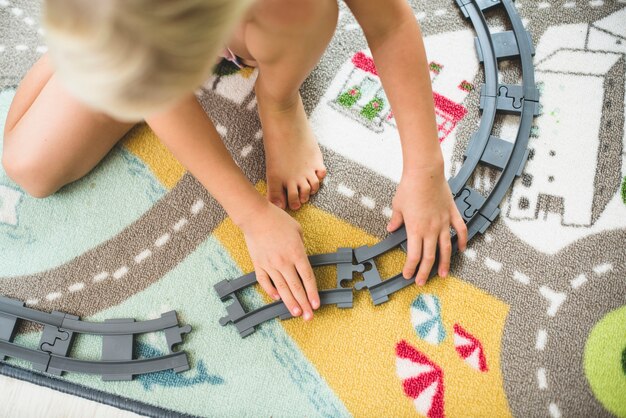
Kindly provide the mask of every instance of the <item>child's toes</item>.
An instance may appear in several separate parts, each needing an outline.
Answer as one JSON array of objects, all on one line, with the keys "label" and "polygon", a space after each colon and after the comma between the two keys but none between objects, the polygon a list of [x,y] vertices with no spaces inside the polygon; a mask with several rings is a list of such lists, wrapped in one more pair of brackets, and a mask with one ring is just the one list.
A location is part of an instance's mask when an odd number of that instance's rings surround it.
[{"label": "child's toes", "polygon": [[302,204],[306,203],[309,199],[312,190],[311,186],[306,178],[305,179],[301,181],[298,185],[300,200]]},{"label": "child's toes", "polygon": [[284,190],[281,182],[275,181],[268,181],[268,198],[270,202],[282,209],[286,209],[286,202]]},{"label": "child's toes", "polygon": [[295,210],[299,209],[301,205],[297,183],[292,182],[287,185],[287,198],[290,209]]},{"label": "child's toes", "polygon": [[320,169],[318,169],[315,171],[317,176],[320,181],[325,178],[325,177],[327,173],[327,169],[324,167]]},{"label": "child's toes", "polygon": [[318,177],[315,175],[313,175],[306,178],[311,188],[311,190],[310,194],[312,195],[317,193],[319,189],[320,185],[320,181]]}]

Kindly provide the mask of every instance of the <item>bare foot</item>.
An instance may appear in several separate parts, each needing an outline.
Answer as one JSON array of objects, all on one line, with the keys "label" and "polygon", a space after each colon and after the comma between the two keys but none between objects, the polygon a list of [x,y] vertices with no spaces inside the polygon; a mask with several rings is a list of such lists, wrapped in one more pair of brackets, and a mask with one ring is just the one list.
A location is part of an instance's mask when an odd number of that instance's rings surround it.
[{"label": "bare foot", "polygon": [[300,95],[298,94],[297,99],[293,105],[279,110],[264,110],[260,106],[259,111],[263,129],[268,191],[268,200],[284,210],[287,206],[293,210],[299,209],[301,205],[309,200],[310,195],[315,194],[319,189],[321,180],[326,176],[326,169],[320,149],[307,119]]}]

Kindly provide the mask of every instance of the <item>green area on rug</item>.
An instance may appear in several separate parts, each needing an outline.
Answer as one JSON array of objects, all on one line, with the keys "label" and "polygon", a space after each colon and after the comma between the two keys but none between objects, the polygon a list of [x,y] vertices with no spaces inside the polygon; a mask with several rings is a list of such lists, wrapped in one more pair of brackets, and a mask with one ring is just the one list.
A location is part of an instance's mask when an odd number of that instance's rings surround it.
[{"label": "green area on rug", "polygon": [[608,411],[622,418],[626,417],[626,363],[626,327],[626,306],[622,306],[604,316],[593,328],[586,342],[584,354],[584,370],[592,390],[596,397]]}]

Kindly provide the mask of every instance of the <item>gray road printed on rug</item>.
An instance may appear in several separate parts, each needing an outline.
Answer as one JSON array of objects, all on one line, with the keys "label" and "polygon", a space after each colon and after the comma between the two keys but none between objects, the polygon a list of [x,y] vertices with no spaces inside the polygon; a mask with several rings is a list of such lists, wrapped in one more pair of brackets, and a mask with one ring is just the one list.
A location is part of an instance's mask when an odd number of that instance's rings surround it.
[{"label": "gray road printed on rug", "polygon": [[[490,228],[488,237],[475,240],[471,247],[477,258],[474,262],[466,256],[456,256],[452,273],[505,301],[511,308],[503,339],[502,365],[507,396],[514,415],[546,415],[550,402],[555,402],[564,414],[578,415],[583,407],[588,408],[585,412],[596,415],[604,412],[590,392],[580,369],[583,345],[579,342],[587,336],[589,328],[608,311],[624,303],[624,254],[611,250],[625,242],[623,231],[603,233],[580,240],[553,256],[543,255],[514,236],[502,222],[498,221]],[[101,308],[117,304],[139,290],[128,286],[128,282],[147,282],[146,278],[157,280],[197,247],[223,218],[223,214],[191,176],[187,176],[143,217],[113,239],[84,254],[65,266],[29,277],[20,278],[19,293],[44,288],[49,291],[76,283],[75,271],[97,274],[102,270],[115,272],[116,260],[131,260],[162,236],[160,231],[168,231],[183,216],[180,208],[190,208],[199,196],[204,196],[206,219],[198,218],[181,230],[181,236],[173,234],[168,246],[175,244],[176,252],[163,258],[157,250],[137,271],[131,268],[113,288],[107,282],[107,300]],[[314,201],[316,205],[378,236],[383,236],[386,219],[381,209],[389,205],[395,185],[357,164],[324,149],[330,175],[328,183]],[[260,141],[245,158],[240,155],[242,146],[246,145],[259,126],[254,109],[247,110],[217,96],[206,95],[204,101],[214,119],[228,129],[227,141],[240,165],[253,182],[263,178],[262,153]],[[353,19],[347,15],[322,62],[303,87],[303,95],[308,112],[314,108],[339,67],[354,52],[367,46],[359,31],[341,31]],[[553,10],[559,8],[558,14],[537,7],[538,2],[524,2],[520,13],[530,21],[529,27],[536,42],[547,27],[558,23],[591,22],[609,14],[623,6],[610,3],[598,9],[582,3],[574,10],[563,8],[564,1],[550,3]],[[443,1],[427,2],[420,0],[418,9],[427,15],[421,22],[425,34],[433,34],[467,27],[452,4]],[[476,92],[465,101],[469,112],[458,128],[457,138],[469,137],[478,118]],[[46,309],[61,309],[84,315],[92,309],[70,296],[37,306]],[[538,290],[543,287],[568,296],[553,318],[546,315],[549,302]],[[580,273],[602,280],[602,291],[596,291],[591,280],[579,289],[571,289],[570,281]],[[539,328],[548,332],[548,343],[541,353],[533,347]],[[537,389],[536,369],[546,369],[550,390]],[[374,211],[358,203],[358,196],[375,196],[378,203]],[[27,66],[18,60],[12,81],[0,80],[5,85],[14,85]],[[601,277],[592,270],[595,266],[609,262],[615,268]],[[349,198],[335,190],[339,183],[355,190],[355,197]],[[532,279],[527,286],[514,280],[515,270]],[[501,270],[495,271],[484,264],[484,256],[499,262]],[[93,297],[101,293],[96,286],[82,291],[92,291]],[[250,125],[242,130],[241,116]],[[0,284],[10,286],[11,279],[3,279]],[[446,13],[438,16],[435,12],[444,9]],[[83,293],[82,298],[91,298],[89,293]]]}]

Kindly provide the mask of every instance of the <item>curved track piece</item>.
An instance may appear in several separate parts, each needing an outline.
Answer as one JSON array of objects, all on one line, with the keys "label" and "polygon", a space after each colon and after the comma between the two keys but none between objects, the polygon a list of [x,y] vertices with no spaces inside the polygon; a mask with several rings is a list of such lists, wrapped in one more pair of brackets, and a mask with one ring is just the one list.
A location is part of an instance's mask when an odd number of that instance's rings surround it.
[{"label": "curved track piece", "polygon": [[[229,295],[252,285],[256,283],[256,275],[254,271],[233,280],[223,280],[214,285],[214,288],[222,300],[228,299]],[[350,248],[339,248],[337,252],[324,254],[314,255],[308,257],[310,263],[312,267],[318,267],[337,264],[352,264],[353,258],[353,250]]]},{"label": "curved track piece", "polygon": [[100,375],[104,377],[113,377],[123,375],[135,375],[172,369],[177,372],[189,370],[189,366],[186,353],[180,352],[154,358],[122,361],[91,361],[74,359],[24,347],[13,343],[0,340],[0,350],[7,356],[25,360],[39,367],[40,370],[54,369],[66,372],[74,372]]},{"label": "curved track piece", "polygon": [[151,320],[121,324],[113,323],[99,323],[82,321],[77,318],[70,315],[55,315],[25,307],[21,304],[15,304],[14,300],[8,298],[0,297],[0,312],[29,321],[38,323],[44,325],[52,325],[66,330],[85,334],[114,335],[139,334],[160,331],[164,329],[178,325],[175,310],[162,314],[161,318]]},{"label": "curved track piece", "polygon": [[[478,35],[477,47],[485,65],[485,75],[488,87],[483,90],[489,109],[494,111],[493,116],[484,110],[478,134],[475,134],[466,151],[467,158],[457,176],[449,181],[450,185],[463,184],[469,179],[469,175],[464,176],[464,167],[476,167],[479,162],[502,170],[496,185],[487,198],[471,188],[464,185],[455,196],[455,202],[468,227],[468,241],[478,233],[484,233],[499,214],[500,210],[498,206],[511,186],[516,177],[520,176],[528,157],[527,146],[533,119],[538,112],[539,93],[535,83],[532,57],[534,53],[529,34],[524,28],[515,8],[510,0],[456,0],[465,16],[470,18]],[[498,93],[502,93],[504,86],[508,91],[509,85],[497,85],[497,59],[508,59],[516,57],[520,59],[522,67],[522,86],[517,86],[512,89],[519,94],[510,101],[515,105],[519,104],[521,117],[517,136],[513,144],[490,135],[496,110],[507,114],[508,110],[497,106]],[[497,54],[492,37],[498,34],[491,34],[482,11],[498,5],[503,5],[512,24],[516,53],[510,52]],[[414,281],[405,279],[399,274],[368,289],[375,303],[385,296],[409,286]],[[489,126],[487,141],[483,145],[482,126]],[[452,237],[453,254],[459,251],[456,236]],[[433,277],[437,270],[434,266],[428,277]],[[494,69],[486,64],[496,62]],[[497,90],[491,87],[495,81]],[[495,79],[488,76],[495,73]],[[491,121],[487,124],[483,123],[486,119]],[[506,35],[510,41],[512,35]],[[494,97],[487,96],[493,92]],[[524,93],[520,98],[519,92]]]},{"label": "curved track piece", "polygon": [[[174,346],[182,342],[182,335],[191,332],[191,326],[179,326],[175,311],[165,312],[160,319],[138,322],[133,319],[110,319],[102,323],[80,321],[78,317],[62,312],[47,313],[24,307],[23,302],[0,296],[0,361],[6,356],[22,359],[32,363],[35,369],[60,376],[64,372],[76,372],[101,375],[104,380],[132,380],[134,375],[171,369],[177,372],[188,370],[189,364],[185,352],[174,352]],[[164,356],[146,359],[133,359],[134,335],[157,331],[163,331],[170,353]],[[102,336],[102,360],[81,360],[68,357],[75,333],[97,334]],[[44,328],[36,350],[12,343],[20,320],[41,323]]]},{"label": "curved track piece", "polygon": [[[456,175],[448,181],[457,206],[468,228],[468,241],[478,233],[484,233],[500,213],[499,205],[516,178],[521,175],[528,156],[527,146],[534,116],[539,115],[539,93],[535,83],[532,59],[534,52],[530,36],[524,27],[511,0],[455,0],[463,15],[471,21],[477,34],[475,41],[478,58],[484,65],[485,80],[480,93],[480,107],[482,115],[477,131],[472,135],[465,153],[465,160]],[[346,261],[338,264],[338,287],[343,280],[348,280],[354,271],[362,272],[365,280],[354,285],[357,290],[368,288],[375,305],[386,302],[389,295],[411,285],[414,280],[407,280],[400,274],[383,281],[378,272],[374,259],[388,251],[399,247],[406,251],[407,231],[402,227],[374,246],[356,248],[354,252],[355,263]],[[227,307],[228,316],[219,321],[224,325],[229,322],[238,323],[230,319],[254,314],[244,312],[236,296],[236,291],[255,282],[254,272],[230,282],[222,281],[215,288],[222,299],[232,298],[236,302]],[[487,198],[466,184],[480,163],[500,171],[500,175]],[[498,113],[519,115],[520,119],[517,135],[513,143],[492,135],[495,118]],[[498,61],[519,58],[522,70],[522,85],[498,84]],[[511,23],[513,30],[494,33],[490,31],[484,12],[495,8],[503,8]],[[458,252],[457,236],[452,232],[452,252]],[[253,327],[241,328],[239,332],[252,333]],[[437,259],[428,277],[436,274]],[[345,269],[344,279],[339,278],[339,268]],[[282,315],[278,309],[273,317]],[[372,265],[369,270],[363,267],[368,264]],[[255,321],[263,317],[256,316]]]},{"label": "curved track piece", "polygon": [[[274,318],[286,319],[293,318],[284,302],[280,301],[269,304],[250,312],[245,312],[236,299],[235,301],[227,307],[228,314],[219,321],[222,326],[233,323],[242,337],[246,337],[255,331],[255,326]],[[351,288],[342,289],[323,290],[319,291],[321,305],[336,305],[340,308],[351,308],[353,304],[353,292]],[[237,307],[234,309],[228,309],[233,306]],[[237,299],[235,295],[232,298]]]},{"label": "curved track piece", "polygon": [[[287,319],[292,317],[288,309],[282,301],[278,301],[249,312],[245,310],[238,296],[237,292],[256,283],[256,274],[252,272],[231,281],[224,280],[216,284],[214,288],[223,302],[231,298],[232,303],[226,307],[227,315],[221,318],[219,322],[223,326],[232,322],[242,337],[246,337],[255,331],[255,326],[273,318]],[[352,288],[341,288],[341,282],[352,279],[353,272],[363,272],[366,267],[361,264],[353,265],[353,250],[349,248],[339,248],[337,252],[332,253],[309,256],[309,260],[313,268],[337,264],[337,288],[319,291],[321,305],[336,305],[341,308],[352,308],[353,298]]]}]

